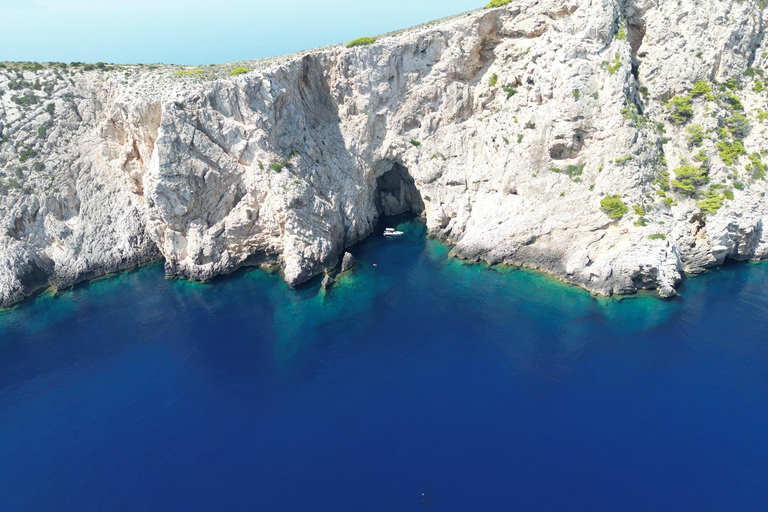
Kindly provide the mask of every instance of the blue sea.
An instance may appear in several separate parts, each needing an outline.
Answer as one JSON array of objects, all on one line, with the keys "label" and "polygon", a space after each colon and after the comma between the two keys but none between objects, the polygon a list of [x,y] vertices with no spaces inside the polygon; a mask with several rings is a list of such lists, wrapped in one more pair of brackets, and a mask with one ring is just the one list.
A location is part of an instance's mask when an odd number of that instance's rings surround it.
[{"label": "blue sea", "polygon": [[41,296],[0,314],[0,511],[559,511],[768,511],[768,264],[733,264],[685,282],[680,299],[664,302],[648,295],[619,301],[594,298],[581,290],[525,270],[468,264],[449,257],[449,248],[427,237],[420,221],[401,221],[405,237],[394,241],[375,236],[351,249],[360,263],[328,293],[320,291],[319,279],[292,290],[276,276],[259,270],[242,271],[205,285],[165,278],[161,263],[78,286],[54,296]]}]

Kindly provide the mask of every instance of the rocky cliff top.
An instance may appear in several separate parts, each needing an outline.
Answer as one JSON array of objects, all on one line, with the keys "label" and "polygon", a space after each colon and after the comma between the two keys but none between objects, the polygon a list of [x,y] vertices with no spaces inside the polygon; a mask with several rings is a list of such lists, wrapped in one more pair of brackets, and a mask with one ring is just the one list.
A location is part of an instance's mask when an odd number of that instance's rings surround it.
[{"label": "rocky cliff top", "polygon": [[350,48],[340,45],[280,58],[202,67],[33,64],[0,63],[0,305],[10,305],[47,286],[56,288],[163,257],[167,272],[203,281],[246,265],[278,265],[293,286],[336,267],[345,248],[372,233],[379,216],[412,211],[425,217],[431,235],[452,243],[456,257],[537,268],[602,295],[627,294],[657,288],[662,296],[672,296],[683,275],[721,264],[725,259],[763,259],[768,253],[768,235],[764,234],[768,105],[763,75],[768,56],[762,1],[700,0],[694,3],[669,0],[517,0],[498,8],[480,10],[381,37],[371,44]]}]

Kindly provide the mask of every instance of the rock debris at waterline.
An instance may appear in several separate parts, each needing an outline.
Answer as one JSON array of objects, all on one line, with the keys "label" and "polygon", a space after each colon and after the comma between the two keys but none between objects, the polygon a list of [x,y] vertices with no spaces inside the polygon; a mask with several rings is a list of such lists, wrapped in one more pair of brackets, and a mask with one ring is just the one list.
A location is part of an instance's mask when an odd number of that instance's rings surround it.
[{"label": "rock debris at waterline", "polygon": [[279,265],[289,285],[296,285],[337,266],[344,249],[372,233],[380,215],[412,212],[424,215],[431,235],[452,243],[458,257],[538,268],[599,294],[631,294],[640,289],[658,289],[662,296],[672,295],[683,274],[698,272],[732,258],[742,260],[766,258],[768,237],[764,232],[765,205],[766,93],[762,78],[768,52],[765,11],[755,1],[592,1],[519,0],[498,9],[481,10],[378,39],[374,44],[348,49],[342,45],[279,59],[236,64],[255,71],[230,75],[232,64],[184,71],[172,66],[110,66],[84,71],[82,67],[5,65],[0,70],[0,220],[0,305],[10,305],[49,285],[57,288],[164,257],[167,273],[205,280],[247,265]]}]

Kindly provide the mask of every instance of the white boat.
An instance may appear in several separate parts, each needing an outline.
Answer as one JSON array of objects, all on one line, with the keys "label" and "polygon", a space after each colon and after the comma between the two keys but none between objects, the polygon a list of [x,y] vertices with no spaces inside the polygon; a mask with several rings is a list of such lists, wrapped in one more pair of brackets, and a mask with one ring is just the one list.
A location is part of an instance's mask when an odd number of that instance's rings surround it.
[{"label": "white boat", "polygon": [[384,235],[386,237],[395,237],[402,236],[404,233],[400,231],[396,231],[395,229],[391,228],[386,228]]}]

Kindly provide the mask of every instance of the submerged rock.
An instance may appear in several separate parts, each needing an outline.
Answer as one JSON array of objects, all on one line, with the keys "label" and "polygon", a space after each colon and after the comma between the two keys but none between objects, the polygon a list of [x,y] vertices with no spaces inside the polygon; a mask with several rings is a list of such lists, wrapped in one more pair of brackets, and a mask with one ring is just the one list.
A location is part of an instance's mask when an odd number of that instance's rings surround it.
[{"label": "submerged rock", "polygon": [[329,275],[325,275],[325,276],[322,281],[321,286],[323,290],[328,290],[332,287],[335,282],[334,278]]},{"label": "submerged rock", "polygon": [[46,64],[40,70],[0,68],[0,306],[9,305],[49,285],[57,288],[164,257],[167,272],[203,281],[246,265],[279,265],[288,283],[295,286],[334,266],[345,249],[372,233],[381,215],[409,212],[424,216],[431,236],[453,243],[453,254],[467,259],[534,267],[602,295],[627,294],[650,288],[668,296],[686,272],[699,272],[730,259],[754,260],[768,257],[768,207],[761,151],[768,149],[768,134],[762,128],[767,91],[761,77],[768,63],[768,11],[737,0],[662,1],[640,0],[518,0],[500,8],[480,10],[379,38],[374,44],[351,49],[341,46],[247,64],[254,72],[230,77],[231,64],[186,71],[174,66],[119,66],[90,70]]}]

